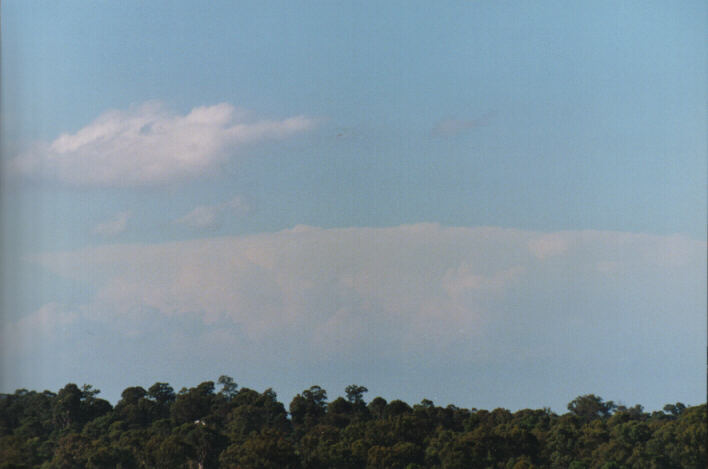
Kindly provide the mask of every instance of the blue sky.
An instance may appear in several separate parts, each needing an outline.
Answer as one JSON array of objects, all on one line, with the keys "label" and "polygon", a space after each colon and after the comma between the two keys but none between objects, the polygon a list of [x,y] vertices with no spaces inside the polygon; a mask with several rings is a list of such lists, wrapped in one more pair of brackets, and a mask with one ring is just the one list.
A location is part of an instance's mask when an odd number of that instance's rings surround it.
[{"label": "blue sky", "polygon": [[2,13],[2,306],[3,362],[0,391],[22,387],[56,389],[69,381],[92,383],[113,401],[129,385],[169,381],[177,388],[227,373],[247,387],[274,387],[284,399],[315,383],[336,396],[350,383],[365,384],[375,395],[475,407],[552,407],[559,411],[577,395],[594,392],[606,398],[656,409],[668,402],[705,400],[707,70],[705,2],[589,2],[442,2],[268,2],[172,2],[5,2]]}]

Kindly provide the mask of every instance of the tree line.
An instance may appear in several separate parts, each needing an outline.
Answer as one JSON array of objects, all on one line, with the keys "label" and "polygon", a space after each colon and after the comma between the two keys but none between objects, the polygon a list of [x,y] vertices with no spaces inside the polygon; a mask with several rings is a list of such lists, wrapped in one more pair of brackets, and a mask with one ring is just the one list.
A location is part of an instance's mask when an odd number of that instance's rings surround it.
[{"label": "tree line", "polygon": [[99,391],[89,385],[68,384],[57,392],[18,390],[13,394],[0,394],[0,469],[138,468],[193,469],[230,468],[257,469],[402,468],[493,468],[504,469],[555,468],[562,469],[675,468],[708,468],[706,449],[706,404],[690,407],[678,403],[666,405],[662,411],[645,412],[642,406],[625,407],[591,394],[578,397],[568,404],[568,412],[559,416],[548,408],[513,412],[500,408],[492,410],[467,409],[449,405],[443,408],[426,399],[412,406],[400,400],[388,401],[379,396],[366,403],[364,386],[349,385],[342,396],[330,401],[325,390],[315,385],[295,396],[287,409],[271,388],[262,392],[240,387],[228,375],[176,392],[169,384],[158,382],[148,388],[138,386],[126,388],[115,406],[98,397]]}]

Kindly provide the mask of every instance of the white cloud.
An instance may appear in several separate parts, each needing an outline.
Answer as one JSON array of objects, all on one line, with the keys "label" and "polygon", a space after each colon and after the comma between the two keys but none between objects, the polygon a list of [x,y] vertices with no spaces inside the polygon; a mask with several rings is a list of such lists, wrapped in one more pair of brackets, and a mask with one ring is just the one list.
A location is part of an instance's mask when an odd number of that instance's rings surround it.
[{"label": "white cloud", "polygon": [[239,196],[236,196],[224,204],[223,205],[224,208],[229,210],[233,212],[234,214],[239,215],[247,213],[250,211],[250,205],[245,201],[243,197]]},{"label": "white cloud", "polygon": [[78,312],[66,309],[64,305],[54,302],[49,302],[38,309],[16,320],[5,324],[0,332],[6,344],[11,346],[6,350],[17,350],[21,349],[28,350],[41,346],[45,342],[47,337],[61,332],[72,326],[81,316]]},{"label": "white cloud", "polygon": [[149,102],[125,111],[117,110],[105,112],[92,122],[74,133],[64,133],[50,143],[37,143],[32,150],[12,160],[12,167],[23,174],[58,180],[68,184],[110,186],[146,185],[190,177],[213,168],[226,159],[243,145],[271,139],[280,139],[304,132],[314,127],[315,120],[305,116],[296,116],[280,120],[247,120],[245,112],[239,112],[228,103],[193,108],[186,116],[171,112],[158,102]]},{"label": "white cloud", "polygon": [[456,268],[450,269],[443,278],[443,287],[452,295],[458,295],[470,290],[498,290],[502,289],[517,277],[523,274],[524,268],[520,266],[516,266],[505,270],[500,271],[490,276],[479,275],[474,272],[474,267],[469,265],[463,264]]},{"label": "white cloud", "polygon": [[53,302],[44,305],[34,312],[29,315],[24,317],[18,321],[18,326],[22,328],[30,330],[47,329],[54,329],[71,324],[78,319],[79,315],[75,312],[66,310],[59,304]]},{"label": "white cloud", "polygon": [[177,223],[189,226],[195,228],[207,228],[215,226],[217,221],[218,207],[210,206],[197,206],[184,216],[176,220]]},{"label": "white cloud", "polygon": [[[595,231],[545,233],[499,228],[448,228],[430,223],[386,228],[325,229],[304,225],[280,232],[155,244],[107,245],[73,251],[39,254],[28,260],[64,278],[72,290],[46,289],[38,293],[48,305],[22,319],[0,321],[4,381],[23,383],[53,375],[53,383],[31,386],[55,388],[68,380],[110,383],[115,377],[103,365],[108,360],[143,384],[169,374],[169,382],[184,384],[223,373],[225,363],[245,381],[269,383],[291,395],[316,381],[329,389],[341,389],[349,379],[366,384],[380,394],[414,388],[407,400],[434,397],[445,387],[475,396],[466,405],[476,405],[481,392],[495,406],[506,390],[516,390],[520,403],[532,398],[545,405],[552,394],[561,404],[591,388],[602,394],[646,402],[660,388],[670,400],[682,389],[684,402],[696,401],[706,393],[693,371],[705,361],[706,243],[684,237]],[[127,382],[112,382],[116,398]],[[462,398],[451,396],[440,401],[459,402]]]},{"label": "white cloud", "polygon": [[92,229],[93,234],[108,237],[114,236],[124,232],[126,228],[131,215],[130,211],[125,211],[116,214],[113,218],[104,222],[98,224]]},{"label": "white cloud", "polygon": [[[237,325],[252,340],[279,337],[336,351],[379,339],[389,347],[414,347],[424,341],[431,347],[445,347],[463,333],[482,343],[488,326],[496,321],[517,321],[508,316],[528,302],[537,324],[546,326],[566,320],[559,313],[576,317],[594,306],[586,298],[605,298],[601,314],[606,314],[608,305],[616,305],[617,314],[627,311],[628,304],[666,301],[673,309],[677,285],[686,284],[688,288],[703,275],[706,244],[686,238],[594,231],[565,232],[548,234],[500,228],[445,228],[432,223],[388,228],[325,229],[303,226],[275,233],[207,239],[151,245],[116,245],[38,256],[35,260],[54,272],[95,286],[95,295],[87,310],[99,312],[107,321],[126,321],[132,326],[147,318],[194,318],[207,325],[227,323]],[[627,273],[620,278],[606,279],[607,266]]]},{"label": "white cloud", "polygon": [[502,289],[509,271],[530,257],[523,242],[530,235],[516,230],[451,228],[423,224],[390,228],[323,229],[302,226],[276,233],[242,237],[220,238],[154,245],[118,245],[41,256],[40,263],[63,275],[86,277],[99,286],[94,300],[103,311],[155,311],[167,316],[196,315],[208,323],[224,319],[242,324],[252,335],[294,326],[314,331],[321,327],[331,332],[338,324],[343,327],[353,316],[363,322],[392,320],[409,330],[434,311],[440,321],[461,322],[472,328],[480,312],[477,304],[462,295],[450,295],[449,288],[451,271],[473,275],[484,285]]},{"label": "white cloud", "polygon": [[534,238],[529,241],[529,248],[533,255],[540,259],[561,255],[567,251],[568,249],[569,238],[568,233],[552,233],[539,236]]},{"label": "white cloud", "polygon": [[230,200],[220,204],[214,205],[201,205],[196,207],[186,214],[175,221],[176,223],[199,229],[213,228],[218,225],[220,216],[224,213],[227,212],[234,216],[241,216],[246,214],[251,209],[248,204],[241,196],[236,196]]}]

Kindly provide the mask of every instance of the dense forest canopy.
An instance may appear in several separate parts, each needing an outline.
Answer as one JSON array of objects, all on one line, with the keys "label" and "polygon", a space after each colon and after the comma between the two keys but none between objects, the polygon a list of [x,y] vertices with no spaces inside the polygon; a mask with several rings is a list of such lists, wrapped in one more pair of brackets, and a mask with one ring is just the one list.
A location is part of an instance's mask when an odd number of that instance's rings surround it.
[{"label": "dense forest canopy", "polygon": [[560,416],[547,408],[513,412],[500,408],[492,410],[466,409],[451,405],[441,407],[426,399],[415,405],[379,397],[365,402],[366,386],[347,385],[344,396],[329,401],[327,391],[316,385],[295,396],[286,408],[271,388],[261,392],[238,386],[231,377],[221,376],[216,383],[209,381],[176,392],[169,384],[158,382],[148,388],[137,386],[126,388],[115,406],[98,397],[99,391],[89,385],[68,384],[58,392],[17,390],[14,394],[0,394],[0,468],[406,468],[575,468],[705,468],[708,464],[706,452],[706,404],[687,408],[683,403],[667,404],[662,411],[646,412],[640,405],[625,407],[591,394],[580,396],[568,404],[568,412]]}]

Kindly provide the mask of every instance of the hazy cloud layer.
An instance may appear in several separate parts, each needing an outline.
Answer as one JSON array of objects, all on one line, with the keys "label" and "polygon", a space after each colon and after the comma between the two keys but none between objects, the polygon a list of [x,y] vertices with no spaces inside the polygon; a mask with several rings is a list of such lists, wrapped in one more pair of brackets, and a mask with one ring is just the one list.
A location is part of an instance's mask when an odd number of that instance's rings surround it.
[{"label": "hazy cloud layer", "polygon": [[227,215],[236,216],[240,216],[246,214],[250,209],[248,204],[241,196],[237,196],[226,202],[215,205],[201,205],[196,207],[183,216],[175,220],[176,223],[198,229],[203,229],[212,228],[218,225],[220,217]]},{"label": "hazy cloud layer", "polygon": [[[86,295],[71,302],[55,301],[4,328],[5,349],[14,357],[20,352],[35,373],[52,373],[84,379],[88,371],[71,369],[78,353],[88,359],[96,354],[112,360],[131,349],[120,365],[129,369],[140,363],[139,373],[148,380],[167,371],[175,376],[217,373],[240,363],[259,362],[257,377],[278,382],[312,380],[323,383],[360,376],[366,384],[378,382],[381,387],[404,378],[436,392],[441,392],[429,379],[483,381],[491,401],[498,403],[498,388],[510,395],[530,392],[518,386],[532,374],[547,376],[548,386],[532,390],[540,406],[552,395],[561,401],[583,392],[607,392],[646,403],[642,390],[658,386],[668,399],[691,399],[700,394],[701,379],[686,385],[686,376],[704,360],[706,243],[683,237],[592,231],[543,233],[499,228],[448,228],[431,223],[387,228],[322,229],[303,225],[281,232],[156,244],[114,245],[39,255],[30,260],[72,283]],[[98,369],[93,371],[96,381],[113,379]],[[31,375],[30,369],[14,370],[22,376]]]},{"label": "hazy cloud layer", "polygon": [[247,113],[238,111],[228,103],[197,107],[185,115],[172,112],[158,102],[150,102],[125,110],[113,110],[104,113],[92,122],[74,133],[64,133],[50,143],[38,143],[28,152],[12,160],[12,167],[23,174],[61,181],[68,184],[122,186],[151,184],[189,177],[213,168],[246,144],[272,139],[281,139],[312,129],[316,121],[306,116],[296,116],[281,120],[249,120]]},{"label": "hazy cloud layer", "polygon": [[[441,347],[464,334],[478,335],[496,320],[509,320],[509,310],[524,292],[546,300],[560,288],[575,311],[585,310],[587,305],[571,303],[593,293],[612,301],[636,303],[628,289],[641,290],[665,279],[665,286],[688,273],[700,277],[706,245],[680,236],[661,236],[595,231],[561,232],[548,234],[497,228],[445,228],[431,223],[390,228],[321,229],[303,226],[271,234],[210,239],[150,245],[117,245],[39,256],[36,260],[57,274],[94,285],[95,293],[88,309],[100,310],[107,320],[130,317],[133,322],[154,315],[166,317],[191,316],[206,324],[226,321],[239,325],[253,340],[286,331],[304,335],[300,339],[329,347],[346,347],[346,342],[382,334],[397,344],[425,342],[432,336]],[[615,290],[617,284],[625,289],[627,298]],[[608,290],[595,292],[599,285],[606,285]]]},{"label": "hazy cloud layer", "polygon": [[114,217],[104,222],[98,224],[92,229],[93,234],[108,237],[116,236],[126,230],[131,214],[129,211],[124,211],[116,214]]}]

